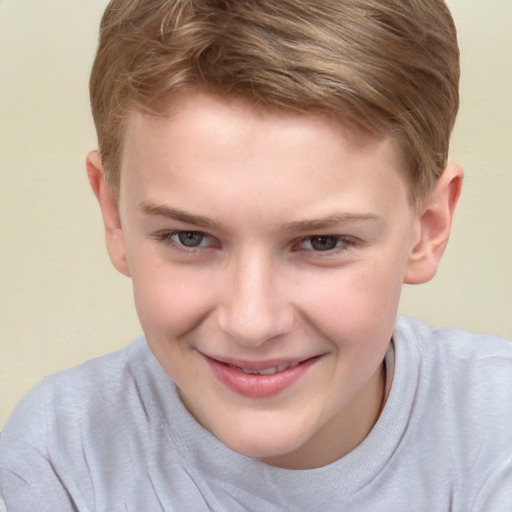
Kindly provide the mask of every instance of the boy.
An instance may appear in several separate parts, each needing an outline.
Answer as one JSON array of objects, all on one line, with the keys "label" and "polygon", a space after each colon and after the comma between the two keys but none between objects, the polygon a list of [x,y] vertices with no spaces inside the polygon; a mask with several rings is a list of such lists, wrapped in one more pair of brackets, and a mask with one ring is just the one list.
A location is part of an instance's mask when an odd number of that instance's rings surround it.
[{"label": "boy", "polygon": [[449,137],[458,107],[458,52],[452,20],[442,0],[247,0],[112,0],[105,13],[89,88],[100,148],[87,157],[87,173],[103,214],[108,252],[116,269],[132,278],[136,305],[144,334],[125,349],[46,379],[21,402],[0,437],[0,489],[8,511],[306,510],[383,511],[509,510],[512,506],[512,347],[506,340],[449,329],[432,330],[417,320],[395,317],[402,283],[423,283],[433,278],[445,247],[462,182],[460,167],[446,164]]}]

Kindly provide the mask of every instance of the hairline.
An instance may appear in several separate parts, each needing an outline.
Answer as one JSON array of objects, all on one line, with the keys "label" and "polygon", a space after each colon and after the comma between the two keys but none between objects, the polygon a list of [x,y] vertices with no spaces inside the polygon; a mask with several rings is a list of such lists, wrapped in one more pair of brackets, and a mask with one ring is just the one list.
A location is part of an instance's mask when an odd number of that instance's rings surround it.
[{"label": "hairline", "polygon": [[309,115],[322,116],[331,121],[344,130],[344,134],[355,144],[363,146],[370,140],[378,141],[387,138],[394,147],[392,152],[396,158],[397,169],[405,181],[411,205],[417,207],[431,194],[433,190],[420,190],[419,186],[413,182],[411,175],[407,170],[403,156],[404,150],[394,128],[381,126],[380,131],[371,131],[356,120],[345,115],[326,110],[299,108],[295,106],[276,105],[268,103],[263,104],[255,98],[239,93],[227,93],[208,88],[201,84],[187,86],[179,89],[146,104],[135,101],[128,103],[123,109],[123,115],[119,116],[118,132],[121,138],[119,150],[119,159],[117,163],[117,169],[113,172],[107,172],[106,177],[114,196],[119,199],[126,138],[129,123],[137,113],[158,118],[165,118],[173,115],[173,105],[177,105],[181,98],[193,93],[203,93],[220,98],[229,102],[241,102],[247,104],[256,112],[263,114],[277,112],[283,112],[300,115]]}]

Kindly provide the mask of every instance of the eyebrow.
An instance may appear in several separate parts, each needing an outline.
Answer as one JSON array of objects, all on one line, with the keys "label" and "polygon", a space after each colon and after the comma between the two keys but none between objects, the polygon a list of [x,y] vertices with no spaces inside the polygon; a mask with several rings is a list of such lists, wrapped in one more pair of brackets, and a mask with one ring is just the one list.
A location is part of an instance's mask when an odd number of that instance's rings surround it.
[{"label": "eyebrow", "polygon": [[[312,232],[331,228],[348,223],[355,223],[380,222],[383,220],[381,216],[371,213],[338,212],[327,216],[316,219],[307,219],[288,223],[283,226],[285,230],[291,232]],[[170,206],[156,204],[150,201],[143,201],[139,206],[144,213],[150,215],[167,217],[173,220],[189,224],[206,229],[220,229],[221,225],[217,222],[207,217],[193,214],[187,212]]]},{"label": "eyebrow", "polygon": [[139,206],[144,213],[150,215],[166,217],[177,221],[207,229],[219,229],[219,223],[207,217],[196,215],[165,205],[160,205],[153,203],[150,201],[143,201]]},{"label": "eyebrow", "polygon": [[317,230],[322,230],[331,228],[348,223],[363,223],[372,222],[376,223],[380,222],[384,219],[377,214],[369,213],[339,212],[322,218],[314,219],[309,219],[291,222],[286,224],[284,228],[288,231],[297,232],[313,232]]}]

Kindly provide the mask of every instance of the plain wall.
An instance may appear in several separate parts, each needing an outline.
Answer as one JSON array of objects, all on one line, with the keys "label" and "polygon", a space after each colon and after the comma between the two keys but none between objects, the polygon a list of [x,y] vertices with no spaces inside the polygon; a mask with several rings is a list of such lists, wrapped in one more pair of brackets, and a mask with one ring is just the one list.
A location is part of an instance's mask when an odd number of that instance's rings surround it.
[{"label": "plain wall", "polygon": [[[43,376],[123,346],[141,332],[132,303],[130,280],[117,274],[111,266],[104,247],[100,213],[85,177],[84,154],[97,146],[89,109],[87,84],[96,44],[97,27],[107,0],[0,0],[0,316],[2,336],[0,340],[0,427],[18,400]],[[423,318],[434,326],[451,324],[477,331],[491,332],[512,338],[512,88],[512,2],[508,0],[449,0],[459,31],[463,71],[461,108],[452,143],[451,160],[462,164],[466,173],[463,195],[455,220],[451,242],[436,278],[430,284],[405,288],[400,312]]]}]

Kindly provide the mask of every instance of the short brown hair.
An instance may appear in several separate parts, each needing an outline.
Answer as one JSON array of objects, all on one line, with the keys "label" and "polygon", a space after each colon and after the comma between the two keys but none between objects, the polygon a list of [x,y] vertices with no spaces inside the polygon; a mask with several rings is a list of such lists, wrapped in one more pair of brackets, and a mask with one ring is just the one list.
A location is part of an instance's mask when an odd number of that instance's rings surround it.
[{"label": "short brown hair", "polygon": [[118,190],[125,121],[132,108],[151,109],[174,94],[187,89],[201,89],[212,93],[242,97],[265,107],[329,114],[375,135],[392,134],[399,143],[403,165],[411,185],[412,196],[418,198],[432,190],[446,163],[450,136],[458,109],[459,55],[455,26],[444,0],[112,0],[105,11],[101,24],[99,45],[90,80],[91,105],[106,175],[113,189]]}]

